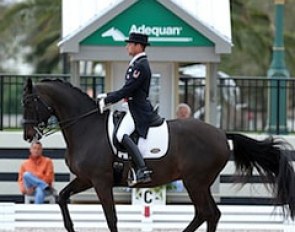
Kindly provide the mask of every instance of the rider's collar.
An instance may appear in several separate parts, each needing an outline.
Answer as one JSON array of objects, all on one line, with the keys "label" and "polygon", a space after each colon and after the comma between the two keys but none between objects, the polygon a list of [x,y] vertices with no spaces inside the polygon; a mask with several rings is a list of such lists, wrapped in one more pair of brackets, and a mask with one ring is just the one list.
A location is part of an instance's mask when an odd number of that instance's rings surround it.
[{"label": "rider's collar", "polygon": [[135,61],[136,60],[141,57],[146,55],[146,53],[144,52],[140,53],[139,53],[133,57],[129,64],[130,67]]}]

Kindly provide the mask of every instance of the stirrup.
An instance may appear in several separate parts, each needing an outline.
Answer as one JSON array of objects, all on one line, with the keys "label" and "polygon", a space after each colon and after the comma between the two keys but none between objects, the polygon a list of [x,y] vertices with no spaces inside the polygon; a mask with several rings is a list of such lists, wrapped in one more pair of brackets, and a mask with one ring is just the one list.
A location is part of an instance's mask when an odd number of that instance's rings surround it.
[{"label": "stirrup", "polygon": [[143,183],[147,183],[151,182],[151,177],[149,176],[152,172],[153,171],[147,170],[143,170],[143,175],[148,175],[148,176],[142,179],[138,179],[136,174],[136,170],[135,172],[134,168],[130,168],[128,173],[128,177],[127,182],[129,187],[133,187],[138,184]]},{"label": "stirrup", "polygon": [[136,185],[137,183],[137,178],[136,173],[134,169],[135,168],[130,168],[128,172],[128,176],[127,181],[129,187],[132,187]]}]

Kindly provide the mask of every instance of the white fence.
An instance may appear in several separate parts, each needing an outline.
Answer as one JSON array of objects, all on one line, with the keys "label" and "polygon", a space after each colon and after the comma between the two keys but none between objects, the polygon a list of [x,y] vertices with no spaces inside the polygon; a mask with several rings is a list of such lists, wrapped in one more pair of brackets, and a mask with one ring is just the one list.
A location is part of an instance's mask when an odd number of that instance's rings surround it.
[{"label": "white fence", "polygon": [[[20,131],[4,131],[0,132],[0,199],[5,199],[2,201],[10,201],[21,202],[14,200],[13,196],[21,199],[22,196],[19,190],[16,179],[19,168],[21,164],[27,155],[27,149],[29,148],[29,144],[23,140],[23,133]],[[267,190],[262,182],[248,182],[242,189],[240,184],[234,185],[234,179],[231,179],[235,173],[235,166],[233,161],[229,161],[222,171],[220,176],[221,180],[219,185],[216,190],[213,191],[215,199],[222,203],[224,199],[229,199],[234,204],[238,203],[243,204],[246,202],[258,204],[265,204],[264,202],[270,199],[271,195]],[[45,149],[65,149],[65,143],[62,134],[59,132],[44,138],[42,142]],[[99,201],[93,188],[89,190],[78,194],[71,197],[72,203],[94,203]],[[171,204],[186,203],[190,203],[186,190],[181,192],[171,191],[167,191],[167,203]],[[64,161],[62,153],[61,157],[53,158],[55,174],[70,179],[70,172]],[[130,189],[122,188],[115,188],[114,193],[116,202],[123,203],[130,203],[131,199]],[[24,149],[21,151],[25,153],[23,157],[18,156],[14,157],[5,155],[1,157],[1,149],[5,151],[10,150]],[[54,186],[58,193],[69,182],[63,178],[61,179],[56,179]],[[295,147],[295,135],[283,137]],[[251,137],[258,139],[264,138],[264,135],[251,135]],[[253,178],[257,177],[258,172],[255,172]],[[225,176],[227,181],[222,181]],[[295,159],[293,162],[295,168]],[[219,195],[215,193],[219,191]]]},{"label": "white fence", "polygon": [[[182,231],[188,224],[192,218],[194,211],[193,206],[189,205],[153,205],[149,206],[135,205],[116,205],[118,217],[118,225],[119,229],[137,229],[141,231],[151,231],[161,229],[170,229]],[[222,212],[222,216],[217,229],[221,230],[265,231],[270,231],[295,232],[295,225],[294,221],[284,219],[280,210],[269,206],[219,206]],[[13,231],[19,228],[63,228],[63,223],[61,214],[58,205],[29,205],[9,203],[0,203],[0,231]],[[74,222],[75,228],[95,228],[106,229],[107,227],[104,215],[102,210],[101,205],[68,205]],[[205,224],[201,228],[205,229]]]}]

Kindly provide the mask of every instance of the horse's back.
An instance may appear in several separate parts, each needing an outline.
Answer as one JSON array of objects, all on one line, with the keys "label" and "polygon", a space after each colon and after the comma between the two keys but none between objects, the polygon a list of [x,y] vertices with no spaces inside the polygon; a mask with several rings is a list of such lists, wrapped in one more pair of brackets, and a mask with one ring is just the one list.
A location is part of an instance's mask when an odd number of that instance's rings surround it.
[{"label": "horse's back", "polygon": [[[227,139],[226,135],[224,131],[200,120],[192,118],[187,118],[189,119],[182,119],[168,120],[168,125],[169,129],[172,133],[170,134],[173,135],[182,136],[184,140],[185,138],[185,140],[190,138],[195,140],[196,139],[202,141],[206,144],[208,140],[212,143],[213,140],[216,141],[216,145],[220,144],[222,147],[225,143],[227,146]],[[185,135],[191,135],[188,137],[183,137],[183,136],[187,136]]]}]

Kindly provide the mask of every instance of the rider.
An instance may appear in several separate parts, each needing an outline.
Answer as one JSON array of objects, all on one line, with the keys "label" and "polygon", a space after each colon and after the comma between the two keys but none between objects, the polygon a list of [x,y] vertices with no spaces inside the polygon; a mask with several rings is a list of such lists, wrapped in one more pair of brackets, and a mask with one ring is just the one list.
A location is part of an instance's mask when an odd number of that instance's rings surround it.
[{"label": "rider", "polygon": [[116,91],[98,95],[99,101],[99,105],[101,112],[104,110],[105,105],[115,103],[123,99],[128,102],[129,110],[120,125],[116,136],[119,142],[122,143],[131,157],[136,167],[136,178],[131,186],[133,186],[139,183],[147,183],[151,181],[150,172],[146,166],[144,160],[137,146],[129,137],[135,130],[140,137],[146,138],[149,124],[153,114],[153,108],[148,98],[151,78],[151,72],[148,60],[145,51],[146,46],[150,45],[148,41],[148,36],[140,33],[131,33],[128,40],[125,40],[127,43],[126,47],[129,55],[133,57],[130,62],[125,75],[125,83],[123,87]]}]

